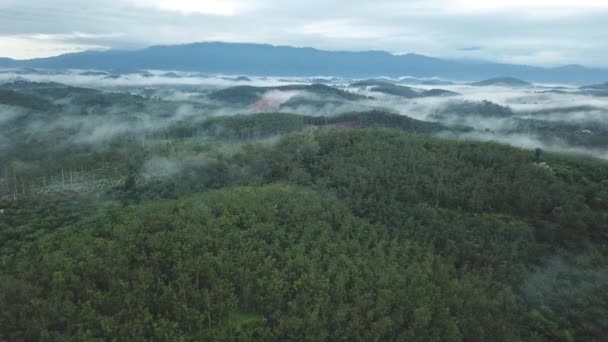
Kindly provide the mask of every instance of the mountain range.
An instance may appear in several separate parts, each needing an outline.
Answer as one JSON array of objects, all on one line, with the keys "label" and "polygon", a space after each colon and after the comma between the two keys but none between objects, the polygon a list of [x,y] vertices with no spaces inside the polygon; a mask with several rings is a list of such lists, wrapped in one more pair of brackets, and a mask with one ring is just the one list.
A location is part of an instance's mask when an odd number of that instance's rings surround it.
[{"label": "mountain range", "polygon": [[478,61],[464,61],[434,58],[417,54],[396,55],[381,51],[327,51],[309,48],[242,43],[207,42],[180,45],[154,46],[138,50],[124,50],[90,51],[60,55],[55,57],[20,60],[0,58],[0,68],[37,68],[61,70],[66,69],[96,69],[117,72],[130,72],[140,70],[168,70],[209,73],[242,74],[261,76],[304,76],[327,75],[358,78],[383,76],[394,77],[409,76],[423,78],[433,77],[464,81],[473,81],[496,77],[515,77],[530,82],[586,84],[593,83],[602,83],[608,81],[608,69],[590,68],[578,65],[574,65],[552,68]]}]

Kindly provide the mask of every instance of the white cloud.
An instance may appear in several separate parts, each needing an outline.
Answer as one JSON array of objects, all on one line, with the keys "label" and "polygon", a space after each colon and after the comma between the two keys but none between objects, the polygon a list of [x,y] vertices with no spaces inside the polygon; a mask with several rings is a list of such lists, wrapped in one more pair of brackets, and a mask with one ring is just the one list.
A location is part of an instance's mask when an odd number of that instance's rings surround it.
[{"label": "white cloud", "polygon": [[604,0],[484,0],[455,0],[450,2],[465,9],[484,10],[494,10],[492,11],[519,9],[540,9],[545,10],[566,8],[567,9],[584,10],[602,8],[608,8],[608,3]]},{"label": "white cloud", "polygon": [[124,34],[115,33],[99,34],[75,31],[68,33],[41,33],[21,34],[9,36],[0,36],[0,46],[6,51],[13,51],[11,57],[19,59],[28,59],[54,56],[60,54],[79,52],[90,50],[108,50],[112,47],[108,45],[98,44],[90,41],[104,40],[120,38]]},{"label": "white cloud", "polygon": [[[0,0],[0,55],[20,58],[47,55],[86,48],[133,48],[159,44],[178,44],[203,41],[253,42],[312,47],[333,50],[384,50],[395,53],[413,52],[444,58],[467,58],[530,63],[535,65],[578,64],[608,67],[605,57],[608,53],[608,45],[602,44],[606,31],[605,19],[608,15],[608,0],[384,0],[380,1],[356,0],[292,0],[288,2],[276,0],[119,0],[112,1],[92,0],[54,0],[52,4],[42,0]],[[481,50],[462,51],[463,47],[482,46]],[[34,45],[45,41],[38,50]]]},{"label": "white cloud", "polygon": [[335,20],[328,20],[324,21],[307,23],[297,30],[293,30],[292,32],[308,35],[313,35],[333,39],[376,39],[386,37],[395,34],[396,30],[380,26],[371,26],[355,22],[354,20],[348,19],[337,19]]},{"label": "white cloud", "polygon": [[163,11],[169,11],[178,12],[186,14],[191,13],[225,16],[231,16],[236,14],[240,7],[234,2],[230,0],[129,0],[136,6],[152,8]]},{"label": "white cloud", "polygon": [[104,34],[98,34],[79,32],[70,32],[72,33],[50,34],[44,33],[21,35],[16,37],[27,39],[41,40],[52,41],[66,41],[70,40],[91,39],[116,38],[123,36],[123,34],[116,33]]},{"label": "white cloud", "polygon": [[55,56],[61,54],[79,52],[89,50],[107,50],[111,48],[110,46],[92,44],[66,43],[59,40],[48,39],[48,36],[42,39],[38,38],[32,38],[13,36],[0,36],[0,46],[2,46],[2,50],[11,52],[10,57],[17,59],[28,59]]}]

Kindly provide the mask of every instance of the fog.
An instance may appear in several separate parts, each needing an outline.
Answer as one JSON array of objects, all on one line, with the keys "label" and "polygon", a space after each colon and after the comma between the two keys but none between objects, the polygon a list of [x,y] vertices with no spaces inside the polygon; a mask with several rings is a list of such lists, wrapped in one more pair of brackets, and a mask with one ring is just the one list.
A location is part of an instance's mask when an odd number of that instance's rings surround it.
[{"label": "fog", "polygon": [[[516,89],[505,87],[477,87],[465,85],[447,85],[443,86],[414,86],[421,89],[434,89],[439,88],[462,94],[458,96],[408,99],[371,92],[355,88],[346,88],[351,91],[376,97],[376,100],[365,102],[368,107],[382,107],[419,120],[437,122],[451,126],[460,125],[474,128],[475,132],[459,134],[442,134],[443,137],[471,140],[494,141],[526,149],[540,148],[549,151],[572,154],[582,154],[604,159],[608,159],[608,145],[593,147],[573,145],[557,136],[544,137],[535,132],[522,132],[522,125],[528,122],[534,122],[538,124],[543,122],[564,125],[569,129],[568,135],[596,135],[608,143],[608,98],[577,94],[575,88],[561,85],[555,87],[570,89],[565,93],[542,93],[548,85],[538,85],[530,88]],[[492,116],[492,113],[455,113],[438,117],[438,113],[448,112],[453,106],[466,101],[475,103],[486,100],[512,110],[512,116]]]},{"label": "fog", "polygon": [[[466,133],[442,133],[442,137],[457,139],[494,141],[528,149],[540,148],[548,151],[589,155],[608,160],[608,145],[604,145],[608,128],[608,97],[597,97],[579,92],[577,87],[566,85],[536,84],[529,88],[481,87],[455,83],[443,85],[406,85],[417,90],[441,89],[456,92],[458,96],[407,98],[375,92],[369,89],[350,86],[357,80],[321,76],[311,78],[255,77],[240,75],[207,75],[169,71],[151,70],[125,75],[94,71],[73,70],[64,72],[52,72],[5,70],[0,73],[0,83],[22,80],[37,82],[56,82],[72,86],[102,90],[107,93],[125,93],[144,96],[143,105],[137,105],[137,98],[109,105],[86,105],[75,103],[71,96],[54,99],[54,103],[62,106],[60,111],[49,116],[13,106],[0,105],[0,128],[7,129],[15,122],[27,115],[32,116],[24,129],[32,136],[56,130],[74,131],[70,140],[61,142],[56,148],[66,148],[66,144],[103,144],[123,134],[141,135],[143,139],[178,124],[197,125],[212,117],[269,111],[318,116],[329,116],[349,112],[381,109],[405,115],[419,120],[438,122],[447,126],[466,126],[473,129]],[[284,90],[270,89],[262,93],[257,101],[247,105],[224,101],[211,100],[207,95],[218,90],[237,86],[270,87],[298,84],[311,84],[319,81],[350,93],[367,96],[367,99],[349,100],[316,94],[306,90]],[[505,113],[486,112],[486,107],[495,110],[499,109]],[[399,85],[400,79],[383,79]],[[467,112],[469,106],[475,110]],[[0,135],[2,141],[8,140]]]},{"label": "fog", "polygon": [[102,71],[92,72],[81,70],[71,70],[53,73],[38,72],[26,73],[16,70],[7,69],[0,72],[0,83],[8,82],[17,79],[24,79],[34,82],[56,82],[78,87],[107,88],[144,87],[155,87],[170,86],[174,87],[185,86],[193,86],[205,89],[216,89],[239,85],[262,86],[277,86],[298,83],[310,83],[310,78],[262,77],[247,77],[250,81],[237,81],[236,79],[243,75],[206,75],[198,73],[190,73],[175,71],[146,70],[139,73],[119,74],[106,73]]},{"label": "fog", "polygon": [[14,120],[27,114],[25,109],[12,106],[9,106],[0,104],[0,128],[4,125],[9,123]]},{"label": "fog", "polygon": [[145,161],[143,165],[143,177],[148,178],[154,178],[173,177],[178,175],[183,172],[184,169],[191,167],[198,167],[202,166],[207,162],[206,158],[196,154],[179,154],[181,155],[171,157],[155,156]]}]

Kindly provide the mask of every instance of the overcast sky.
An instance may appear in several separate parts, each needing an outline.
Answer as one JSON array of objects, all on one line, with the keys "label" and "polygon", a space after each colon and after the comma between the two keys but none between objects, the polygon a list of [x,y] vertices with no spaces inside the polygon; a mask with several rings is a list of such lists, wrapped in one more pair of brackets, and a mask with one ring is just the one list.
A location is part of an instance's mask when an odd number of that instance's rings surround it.
[{"label": "overcast sky", "polygon": [[209,41],[250,42],[312,47],[333,50],[383,50],[395,53],[413,52],[437,57],[480,59],[513,63],[547,66],[574,64],[608,67],[608,0],[345,0],[65,0],[0,0],[0,56],[20,59],[55,55],[90,49],[131,49],[160,44],[170,44]]}]

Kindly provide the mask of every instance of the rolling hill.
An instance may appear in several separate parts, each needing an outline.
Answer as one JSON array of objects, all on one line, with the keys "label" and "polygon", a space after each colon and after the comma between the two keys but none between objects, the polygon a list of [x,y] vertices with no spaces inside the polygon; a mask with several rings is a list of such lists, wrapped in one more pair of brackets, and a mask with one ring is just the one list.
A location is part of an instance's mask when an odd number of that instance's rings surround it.
[{"label": "rolling hill", "polygon": [[608,82],[601,84],[590,85],[581,87],[581,89],[594,90],[608,90]]},{"label": "rolling hill", "polygon": [[452,96],[459,95],[458,93],[441,89],[430,89],[432,90],[417,89],[409,87],[396,85],[391,83],[377,80],[368,80],[366,81],[362,81],[351,84],[352,87],[367,88],[373,92],[402,97],[407,98],[439,97],[442,96]]},{"label": "rolling hill", "polygon": [[297,99],[303,100],[303,96],[309,102],[316,102],[314,98],[322,99],[322,103],[329,101],[353,101],[367,99],[364,96],[348,92],[322,84],[314,84],[310,85],[292,85],[272,87],[237,86],[219,90],[209,95],[209,99],[232,105],[254,105],[262,109],[276,109],[282,105],[289,103],[290,100]]},{"label": "rolling hill", "polygon": [[608,70],[588,68],[576,65],[557,68],[544,68],[531,66],[485,62],[465,62],[435,58],[416,54],[397,55],[381,51],[326,51],[309,48],[299,48],[287,46],[276,46],[260,44],[247,44],[208,42],[182,45],[154,46],[139,50],[126,51],[122,50],[95,51],[67,54],[55,57],[23,60],[0,59],[0,68],[88,69],[110,70],[120,72],[148,69],[204,72],[234,74],[268,76],[310,76],[327,75],[358,78],[384,76],[396,77],[409,76],[427,78],[435,77],[466,81],[485,79],[505,75],[519,78],[526,81],[585,84],[604,82],[608,77]]},{"label": "rolling hill", "polygon": [[476,86],[498,86],[518,88],[527,87],[531,86],[531,83],[512,77],[496,77],[498,78],[493,78],[470,84]]}]

